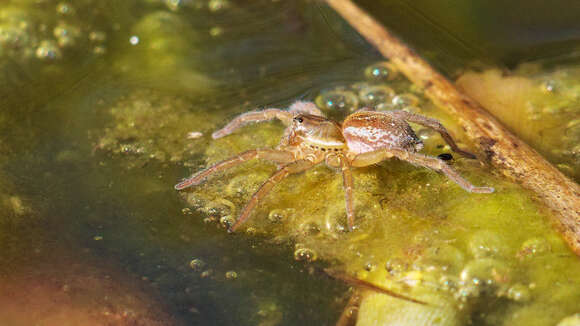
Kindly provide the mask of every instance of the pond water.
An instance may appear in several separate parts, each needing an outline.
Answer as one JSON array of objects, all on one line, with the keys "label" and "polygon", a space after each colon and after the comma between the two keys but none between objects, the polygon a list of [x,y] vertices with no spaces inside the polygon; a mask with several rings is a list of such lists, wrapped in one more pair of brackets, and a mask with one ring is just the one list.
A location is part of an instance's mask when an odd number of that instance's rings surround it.
[{"label": "pond water", "polygon": [[[494,195],[468,194],[441,175],[396,160],[354,170],[357,230],[346,233],[342,178],[324,166],[285,180],[254,212],[251,219],[233,236],[225,230],[263,180],[276,169],[270,163],[254,162],[212,178],[205,185],[177,193],[172,185],[208,165],[250,148],[277,146],[284,127],[276,122],[249,126],[217,141],[210,134],[241,112],[264,107],[286,107],[296,100],[313,101],[328,115],[339,120],[355,109],[373,105],[378,110],[403,109],[440,119],[463,148],[475,151],[453,118],[438,110],[329,9],[313,1],[146,0],[114,1],[13,0],[0,2],[0,244],[0,325],[335,325],[353,291],[347,283],[326,276],[325,267],[434,304],[427,307],[366,291],[358,315],[359,325],[429,322],[429,317],[443,325],[551,325],[577,322],[580,302],[580,263],[550,226],[547,210],[533,200],[533,195],[497,174],[483,162],[455,157],[450,164],[475,185],[496,187]],[[518,6],[499,7],[482,1],[440,8],[435,1],[360,3],[398,32],[451,78],[460,77],[468,91],[471,78],[483,78],[491,94],[494,82],[527,86],[519,98],[534,93],[534,117],[529,117],[529,102],[517,102],[518,113],[504,115],[507,124],[544,154],[565,173],[577,180],[580,92],[575,56],[560,57],[580,35],[572,1],[551,4],[559,16],[549,14],[541,4],[516,3],[529,8],[539,33],[530,32],[531,22],[515,23]],[[413,124],[429,156],[450,153],[449,147],[433,132]],[[549,116],[549,130],[562,125],[565,139],[558,132],[533,133],[518,129],[513,114],[534,120],[534,131],[543,130],[540,121]],[[516,80],[502,80],[499,71],[515,67]],[[533,69],[518,64],[534,59]]]}]

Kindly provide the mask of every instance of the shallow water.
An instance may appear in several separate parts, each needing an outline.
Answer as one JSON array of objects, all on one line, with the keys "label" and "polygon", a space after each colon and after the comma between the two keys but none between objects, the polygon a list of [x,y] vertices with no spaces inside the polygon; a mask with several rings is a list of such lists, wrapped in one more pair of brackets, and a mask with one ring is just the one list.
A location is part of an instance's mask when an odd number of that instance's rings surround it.
[{"label": "shallow water", "polygon": [[[339,269],[376,283],[422,297],[421,287],[400,287],[401,279],[386,277],[388,261],[403,260],[401,274],[422,272],[426,284],[446,266],[447,276],[459,276],[470,260],[498,258],[517,276],[479,290],[456,286],[471,293],[446,291],[468,308],[459,311],[460,321],[484,325],[512,321],[524,324],[539,310],[550,309],[551,315],[537,324],[549,325],[575,312],[574,302],[578,302],[580,265],[549,226],[546,213],[527,192],[495,175],[489,168],[475,161],[456,159],[453,166],[474,183],[497,187],[495,195],[468,195],[439,175],[397,161],[356,171],[359,231],[352,234],[342,232],[344,217],[340,178],[324,167],[287,180],[255,213],[245,232],[229,236],[220,223],[235,215],[254,189],[275,168],[258,162],[217,177],[198,189],[177,194],[173,183],[210,163],[251,147],[276,145],[283,130],[280,124],[270,123],[248,127],[233,136],[214,142],[209,135],[236,114],[262,106],[286,106],[297,99],[314,100],[321,106],[328,105],[331,92],[351,92],[361,102],[361,81],[415,96],[422,113],[441,119],[458,140],[465,139],[452,119],[430,105],[402,79],[373,80],[364,69],[382,59],[326,8],[307,2],[259,1],[90,1],[63,2],[47,0],[0,2],[0,83],[0,195],[1,293],[19,293],[16,300],[0,294],[0,320],[4,325],[55,324],[232,325],[333,325],[349,298],[348,285],[323,275],[324,266]],[[451,75],[474,60],[502,67],[520,52],[499,46],[489,53],[471,52],[456,44],[457,51],[427,50],[425,54]],[[427,153],[434,155],[449,151],[437,137],[423,131]],[[322,109],[339,118],[352,108],[328,107]],[[434,255],[428,248],[444,248],[451,258]],[[38,308],[19,310],[35,299]],[[366,309],[360,323],[377,311]],[[572,29],[561,21],[560,32]],[[408,38],[421,34],[409,29]]]}]

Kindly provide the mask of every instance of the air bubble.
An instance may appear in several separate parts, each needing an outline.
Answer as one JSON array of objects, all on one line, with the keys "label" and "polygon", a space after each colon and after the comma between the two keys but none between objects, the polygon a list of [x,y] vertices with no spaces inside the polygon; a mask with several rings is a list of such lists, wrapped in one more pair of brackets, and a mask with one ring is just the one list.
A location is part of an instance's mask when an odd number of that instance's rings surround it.
[{"label": "air bubble", "polygon": [[307,248],[299,248],[295,250],[294,255],[295,260],[300,261],[309,262],[313,262],[317,260],[317,255],[315,251],[311,249]]},{"label": "air bubble", "polygon": [[222,11],[228,9],[231,5],[229,1],[227,0],[210,0],[208,4],[208,7],[211,12],[217,12]]},{"label": "air bubble", "polygon": [[70,47],[75,45],[78,38],[81,32],[79,28],[75,26],[66,23],[60,22],[53,30],[53,34],[56,39],[59,46],[62,47]]},{"label": "air bubble", "polygon": [[190,268],[194,270],[195,271],[201,271],[205,266],[206,265],[205,262],[200,259],[196,258],[196,259],[191,260],[189,264]]},{"label": "air bubble", "polygon": [[286,210],[280,209],[275,209],[271,211],[270,211],[268,215],[268,220],[273,223],[279,223],[286,219],[287,219],[287,212],[284,211]]},{"label": "air bubble", "polygon": [[439,288],[445,291],[455,291],[457,288],[457,284],[459,283],[459,279],[455,277],[448,275],[443,275],[439,280]]},{"label": "air bubble", "polygon": [[392,98],[392,104],[396,107],[400,109],[407,108],[405,107],[412,106],[417,106],[420,102],[420,100],[414,95],[409,93],[405,93],[403,94],[397,95]]},{"label": "air bubble", "polygon": [[235,223],[235,219],[230,215],[227,215],[220,218],[220,225],[225,228],[228,229]]},{"label": "air bubble", "polygon": [[139,44],[140,41],[138,36],[134,35],[129,38],[129,40],[130,44],[135,46],[135,45]]},{"label": "air bubble", "polygon": [[546,239],[538,237],[528,239],[523,243],[517,256],[524,258],[529,258],[542,255],[551,252],[551,247],[549,243]]},{"label": "air bubble", "polygon": [[504,239],[497,234],[491,231],[487,230],[478,231],[472,235],[469,241],[469,248],[473,256],[477,258],[492,257],[503,256],[507,254],[508,248]]},{"label": "air bubble", "polygon": [[507,297],[512,300],[519,302],[526,302],[530,300],[531,296],[531,294],[529,290],[525,285],[521,284],[517,283],[519,284],[515,284],[511,287],[509,289],[507,293]]},{"label": "air bubble", "polygon": [[102,46],[95,46],[93,49],[93,53],[96,55],[103,55],[107,52],[106,47]]},{"label": "air bubble", "polygon": [[399,274],[403,272],[403,271],[407,269],[407,266],[403,260],[398,258],[394,258],[390,259],[386,262],[385,267],[387,271],[390,274],[394,276]]},{"label": "air bubble", "polygon": [[225,274],[225,278],[229,280],[233,280],[237,278],[238,276],[238,274],[234,271],[227,271]]},{"label": "air bubble", "polygon": [[102,42],[106,41],[107,36],[105,32],[99,31],[93,31],[89,33],[89,40],[93,42]]},{"label": "air bubble", "polygon": [[164,1],[169,10],[175,11],[179,10],[183,5],[184,0],[166,0]]},{"label": "air bubble", "polygon": [[210,36],[215,37],[217,37],[223,34],[223,28],[222,28],[218,26],[210,28],[209,32]]},{"label": "air bubble", "polygon": [[368,80],[372,81],[381,82],[394,80],[398,76],[398,72],[392,63],[386,62],[381,62],[373,64],[365,69],[365,75]]},{"label": "air bubble", "polygon": [[61,51],[55,41],[51,40],[45,40],[41,42],[39,46],[36,50],[36,57],[42,60],[50,61],[60,59],[62,55]]},{"label": "air bubble", "polygon": [[75,10],[69,3],[65,2],[60,2],[62,3],[57,4],[56,10],[58,14],[65,16],[73,15],[75,14]]},{"label": "air bubble", "polygon": [[501,261],[489,258],[485,258],[483,259],[478,259],[470,261],[461,272],[460,276],[462,281],[466,284],[470,283],[478,286],[483,284],[492,285],[498,283],[507,283],[510,278],[510,269]]},{"label": "air bubble", "polygon": [[320,233],[320,227],[317,223],[313,222],[308,222],[310,223],[304,223],[299,226],[300,233],[306,236],[311,236]]},{"label": "air bubble", "polygon": [[380,104],[385,104],[391,102],[395,94],[394,90],[388,86],[380,85],[375,86],[371,86],[367,88],[359,90],[359,96],[364,104],[371,107],[375,107]]},{"label": "air bubble", "polygon": [[555,90],[556,92],[557,85],[556,81],[552,80],[548,80],[543,83],[542,84],[542,90],[547,93],[553,93]]},{"label": "air bubble", "polygon": [[376,268],[376,264],[375,264],[371,262],[367,262],[369,263],[365,264],[364,269],[369,272],[371,272],[375,270]]},{"label": "air bubble", "polygon": [[432,129],[424,128],[417,130],[417,135],[420,139],[424,141],[428,140],[432,137],[438,133]]},{"label": "air bubble", "polygon": [[315,100],[315,104],[324,111],[332,114],[341,113],[348,113],[353,112],[357,110],[359,106],[359,102],[358,98],[356,94],[350,91],[342,90],[332,90],[321,93]]}]

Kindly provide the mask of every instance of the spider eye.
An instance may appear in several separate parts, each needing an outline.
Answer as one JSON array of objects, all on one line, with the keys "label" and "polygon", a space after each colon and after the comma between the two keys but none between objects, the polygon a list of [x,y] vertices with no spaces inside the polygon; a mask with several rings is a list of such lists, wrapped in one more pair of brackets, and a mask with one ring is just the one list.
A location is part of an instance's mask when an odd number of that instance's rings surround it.
[{"label": "spider eye", "polygon": [[294,120],[300,123],[304,122],[303,121],[303,118],[301,117],[298,117],[294,118]]}]

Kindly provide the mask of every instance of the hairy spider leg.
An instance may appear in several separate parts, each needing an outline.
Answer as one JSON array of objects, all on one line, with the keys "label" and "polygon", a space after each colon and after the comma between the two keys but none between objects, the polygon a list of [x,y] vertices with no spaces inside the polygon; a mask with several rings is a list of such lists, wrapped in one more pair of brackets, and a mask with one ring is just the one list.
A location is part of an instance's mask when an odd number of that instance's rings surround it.
[{"label": "hairy spider leg", "polygon": [[475,159],[477,157],[475,155],[469,152],[463,150],[458,147],[446,129],[438,120],[404,111],[393,111],[392,114],[397,117],[401,118],[406,121],[416,123],[432,129],[436,131],[441,135],[444,140],[451,148],[454,152],[458,153],[467,158]]},{"label": "hairy spider leg", "polygon": [[290,124],[294,115],[290,112],[275,108],[272,108],[259,111],[253,111],[241,114],[228,123],[226,126],[212,134],[212,139],[218,139],[228,135],[232,133],[239,128],[249,123],[256,122],[262,122],[277,119],[281,121],[286,125]]},{"label": "hairy spider leg", "polygon": [[298,160],[284,166],[272,174],[268,180],[266,180],[254,194],[243,210],[236,222],[229,228],[228,232],[233,232],[249,218],[251,212],[261,199],[265,197],[271,190],[278,183],[289,175],[302,172],[314,166],[315,164],[308,160]]},{"label": "hairy spider leg", "polygon": [[345,201],[347,217],[348,227],[351,232],[354,228],[354,222],[355,218],[353,200],[353,179],[351,170],[349,162],[343,157],[340,157],[340,161],[342,174],[343,178],[343,186],[345,194]]},{"label": "hairy spider leg", "polygon": [[409,152],[402,149],[394,148],[386,148],[357,155],[351,162],[352,166],[360,167],[375,164],[394,156],[402,160],[438,171],[442,172],[449,178],[465,190],[469,192],[478,193],[490,193],[494,192],[494,188],[490,187],[478,187],[473,185],[462,177],[442,160],[437,158]]},{"label": "hairy spider leg", "polygon": [[295,161],[294,155],[288,152],[271,149],[255,149],[243,152],[235,156],[217,163],[197,173],[191,177],[184,180],[174,186],[175,190],[181,190],[191,186],[198,185],[204,181],[209,176],[214,173],[228,169],[251,159],[256,159],[256,158],[268,160],[280,164],[286,164]]},{"label": "hairy spider leg", "polygon": [[300,114],[301,113],[306,114],[317,115],[315,116],[325,117],[324,113],[312,102],[300,101],[295,101],[288,109],[288,111],[292,113]]},{"label": "hairy spider leg", "polygon": [[269,121],[275,119],[279,120],[286,125],[290,124],[295,114],[303,113],[315,115],[324,117],[324,114],[318,109],[314,103],[310,102],[297,101],[290,105],[288,111],[276,108],[270,108],[258,111],[247,112],[240,115],[235,118],[224,127],[212,134],[212,138],[215,139],[221,138],[230,134],[239,128],[249,123]]}]

